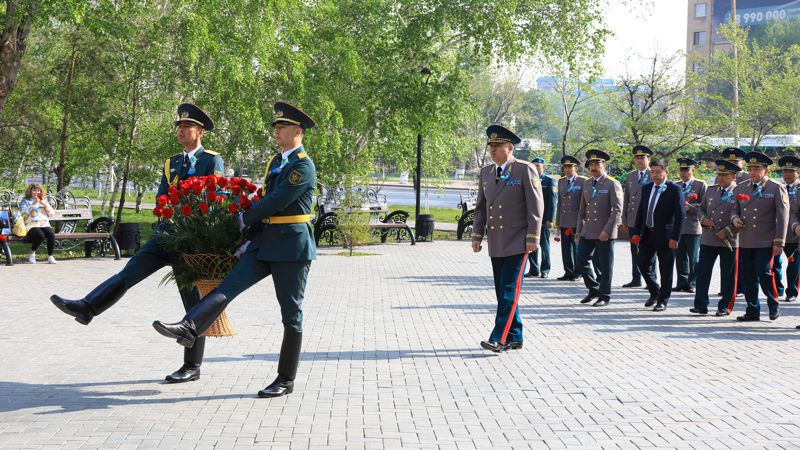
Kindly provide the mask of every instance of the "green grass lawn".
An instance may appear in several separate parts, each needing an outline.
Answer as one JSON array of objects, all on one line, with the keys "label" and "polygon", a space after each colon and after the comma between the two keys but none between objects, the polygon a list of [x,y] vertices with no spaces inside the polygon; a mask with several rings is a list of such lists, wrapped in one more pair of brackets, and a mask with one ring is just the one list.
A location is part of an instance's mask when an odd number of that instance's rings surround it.
[{"label": "green grass lawn", "polygon": [[[457,223],[456,217],[461,215],[461,210],[456,208],[429,208],[427,213],[426,213],[424,208],[421,208],[420,214],[433,214],[435,222],[444,223]],[[389,205],[389,211],[402,210],[409,212],[410,215],[409,220],[414,220],[414,213],[415,205]]]}]

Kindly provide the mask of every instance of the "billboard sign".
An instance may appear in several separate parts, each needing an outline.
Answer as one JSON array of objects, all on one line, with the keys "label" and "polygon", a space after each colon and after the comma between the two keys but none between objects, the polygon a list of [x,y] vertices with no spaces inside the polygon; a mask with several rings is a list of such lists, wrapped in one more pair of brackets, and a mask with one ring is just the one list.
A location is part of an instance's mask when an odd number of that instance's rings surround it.
[{"label": "billboard sign", "polygon": [[[760,27],[774,21],[781,21],[800,17],[800,0],[737,0],[737,21],[743,27]],[[713,21],[712,25],[713,33],[713,39],[714,43],[725,42],[725,39],[717,34],[720,24],[731,22],[731,0],[714,0]]]}]

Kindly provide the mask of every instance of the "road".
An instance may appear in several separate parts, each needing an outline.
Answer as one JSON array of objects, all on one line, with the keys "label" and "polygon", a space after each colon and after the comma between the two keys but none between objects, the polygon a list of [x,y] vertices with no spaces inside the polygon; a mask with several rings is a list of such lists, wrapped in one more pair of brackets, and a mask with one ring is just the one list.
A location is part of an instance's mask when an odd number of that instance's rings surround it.
[{"label": "road", "polygon": [[[446,208],[457,208],[460,201],[460,194],[468,192],[463,189],[445,189],[441,190],[435,189],[428,189],[428,195],[427,199],[429,207]],[[406,187],[394,186],[384,186],[380,192],[386,195],[389,205],[415,205],[415,190],[410,186]],[[423,210],[426,204],[426,190],[422,189],[420,203]]]}]

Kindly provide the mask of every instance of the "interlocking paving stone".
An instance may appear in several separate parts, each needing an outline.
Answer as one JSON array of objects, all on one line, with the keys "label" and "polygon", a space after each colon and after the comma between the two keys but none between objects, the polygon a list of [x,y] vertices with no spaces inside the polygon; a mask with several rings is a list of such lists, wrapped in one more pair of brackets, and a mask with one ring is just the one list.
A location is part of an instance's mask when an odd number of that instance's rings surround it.
[{"label": "interlocking paving stone", "polygon": [[[554,245],[551,279],[525,279],[519,304],[525,327],[525,349],[496,355],[480,349],[477,342],[488,337],[496,308],[487,253],[472,254],[468,242],[439,241],[415,245],[389,244],[361,249],[379,255],[348,258],[334,255],[339,249],[323,249],[311,268],[305,306],[304,349],[294,395],[265,401],[254,395],[274,378],[283,330],[271,280],[262,281],[233,302],[228,311],[240,334],[232,338],[209,338],[200,381],[176,385],[162,384],[163,377],[181,365],[182,348],[154,332],[150,324],[154,319],[174,321],[184,314],[175,286],[159,286],[166,269],[130,290],[119,303],[85,327],[59,312],[47,300],[52,293],[78,298],[123,266],[127,260],[93,259],[63,260],[56,266],[43,264],[0,267],[3,290],[0,344],[0,448],[284,448],[289,449],[502,448],[800,448],[800,361],[797,305],[785,303],[781,319],[756,323],[738,324],[733,317],[690,317],[691,294],[674,293],[666,313],[654,313],[642,307],[647,291],[618,287],[629,280],[630,260],[627,243],[617,243],[612,303],[605,309],[577,304],[585,292],[582,283],[555,281],[562,273],[558,245]],[[715,273],[710,291],[715,302],[719,278]],[[745,303],[739,298],[734,315],[741,314]]]}]

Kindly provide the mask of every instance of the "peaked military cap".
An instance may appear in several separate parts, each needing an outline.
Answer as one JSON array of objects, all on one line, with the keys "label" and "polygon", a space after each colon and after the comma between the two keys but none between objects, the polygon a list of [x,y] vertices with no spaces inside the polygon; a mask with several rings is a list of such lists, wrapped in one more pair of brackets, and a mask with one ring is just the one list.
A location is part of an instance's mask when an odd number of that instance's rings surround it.
[{"label": "peaked military cap", "polygon": [[679,168],[682,169],[687,169],[692,167],[697,166],[698,162],[693,159],[689,158],[678,158],[677,161],[679,164]]},{"label": "peaked military cap", "polygon": [[610,156],[605,152],[601,150],[595,149],[590,149],[585,153],[587,164],[592,161],[601,161],[605,162],[610,160]]},{"label": "peaked military cap", "polygon": [[578,166],[580,163],[578,159],[572,156],[567,155],[561,158],[560,162],[562,166]]},{"label": "peaked military cap", "polygon": [[310,118],[307,114],[298,108],[286,102],[276,102],[274,106],[275,117],[272,123],[272,127],[278,124],[293,125],[300,126],[303,130],[313,128],[316,124],[314,120]]},{"label": "peaked military cap", "polygon": [[214,124],[210,117],[200,108],[190,103],[185,103],[178,106],[177,113],[177,117],[175,121],[176,126],[181,123],[189,123],[200,126],[207,131],[213,130]]},{"label": "peaked military cap", "polygon": [[722,152],[722,158],[732,161],[744,160],[747,153],[740,149],[735,147],[727,147]]},{"label": "peaked military cap", "polygon": [[639,156],[650,156],[654,154],[654,153],[649,147],[642,145],[637,145],[633,147],[633,153],[634,157]]},{"label": "peaked military cap", "polygon": [[510,143],[515,145],[520,143],[521,139],[515,133],[508,129],[500,125],[492,125],[487,128],[486,132],[488,140],[487,144],[498,143]]},{"label": "peaked military cap", "polygon": [[773,164],[773,160],[766,155],[760,152],[752,151],[745,154],[745,161],[748,166],[762,166],[766,167]]},{"label": "peaked military cap", "polygon": [[546,164],[546,161],[541,157],[535,157],[531,162],[535,163]]},{"label": "peaked military cap", "polygon": [[737,165],[733,162],[728,160],[720,159],[715,161],[717,168],[717,174],[735,174],[743,170]]},{"label": "peaked military cap", "polygon": [[800,158],[792,155],[788,155],[780,158],[778,164],[781,169],[788,170],[793,170],[797,171],[800,170]]}]

